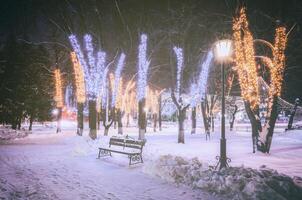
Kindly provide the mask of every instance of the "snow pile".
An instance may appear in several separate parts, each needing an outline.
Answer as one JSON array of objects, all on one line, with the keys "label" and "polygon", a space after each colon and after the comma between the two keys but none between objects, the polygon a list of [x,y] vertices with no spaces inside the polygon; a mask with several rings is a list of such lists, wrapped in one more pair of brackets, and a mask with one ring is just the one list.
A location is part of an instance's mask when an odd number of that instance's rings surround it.
[{"label": "snow pile", "polygon": [[15,130],[8,128],[1,127],[0,130],[0,141],[3,140],[13,140],[13,139],[26,137],[30,132],[31,131],[27,131],[23,129],[19,130]]},{"label": "snow pile", "polygon": [[229,199],[272,199],[277,200],[288,199],[295,200],[302,199],[302,188],[298,186],[294,183],[293,179],[286,175],[280,174],[276,171],[263,166],[258,170],[250,168],[238,167],[231,167],[220,171],[216,171],[211,167],[196,158],[190,159],[186,159],[182,157],[169,155],[159,157],[161,158],[145,165],[144,171],[149,174],[158,176],[167,181],[179,184],[188,185],[196,189],[200,189],[223,197]]}]

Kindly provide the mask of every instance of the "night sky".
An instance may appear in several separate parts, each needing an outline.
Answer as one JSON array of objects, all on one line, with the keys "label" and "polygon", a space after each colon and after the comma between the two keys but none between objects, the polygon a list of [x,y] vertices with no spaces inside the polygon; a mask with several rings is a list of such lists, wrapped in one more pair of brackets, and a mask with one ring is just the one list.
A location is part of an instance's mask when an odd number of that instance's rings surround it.
[{"label": "night sky", "polygon": [[[36,45],[43,45],[49,50],[51,63],[50,70],[57,64],[66,73],[65,78],[72,83],[71,71],[72,67],[69,59],[70,45],[67,39],[69,34],[74,33],[80,37],[86,33],[93,34],[95,46],[104,49],[109,57],[109,61],[114,59],[121,51],[125,52],[127,56],[126,69],[124,73],[129,80],[136,71],[137,48],[139,35],[144,32],[149,35],[149,54],[151,58],[150,85],[157,88],[170,87],[175,66],[175,58],[171,48],[175,45],[184,47],[185,61],[185,69],[184,73],[185,85],[189,85],[197,71],[197,64],[205,55],[215,41],[224,38],[230,38],[232,34],[232,18],[240,5],[246,5],[251,30],[255,38],[260,38],[273,42],[274,32],[277,20],[286,25],[287,30],[291,30],[286,51],[286,66],[282,96],[292,102],[296,98],[302,96],[302,1],[296,0],[288,1],[258,0],[244,1],[234,0],[230,1],[226,0],[149,0],[85,0],[80,1],[66,0],[54,0],[50,1],[44,0],[10,0],[1,2],[0,13],[0,50],[10,34],[15,34],[19,42],[24,42]],[[269,53],[265,49],[257,48],[257,53]],[[54,58],[54,51],[60,51],[59,58]]]}]

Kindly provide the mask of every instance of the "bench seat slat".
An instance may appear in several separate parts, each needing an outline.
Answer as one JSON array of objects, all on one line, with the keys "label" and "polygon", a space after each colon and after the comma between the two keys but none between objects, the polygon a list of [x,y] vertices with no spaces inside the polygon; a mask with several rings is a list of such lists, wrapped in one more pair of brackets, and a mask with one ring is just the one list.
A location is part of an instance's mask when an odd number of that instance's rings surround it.
[{"label": "bench seat slat", "polygon": [[128,155],[132,154],[130,155],[135,155],[140,154],[140,152],[136,152],[126,151],[121,151],[122,149],[121,150],[109,148],[99,148],[100,150],[104,150],[112,152],[124,154]]}]

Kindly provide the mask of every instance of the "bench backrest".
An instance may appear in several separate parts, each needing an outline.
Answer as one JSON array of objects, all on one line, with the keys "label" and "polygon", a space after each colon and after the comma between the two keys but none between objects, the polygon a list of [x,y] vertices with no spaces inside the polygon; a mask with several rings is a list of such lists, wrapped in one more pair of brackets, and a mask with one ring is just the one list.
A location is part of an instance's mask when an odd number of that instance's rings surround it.
[{"label": "bench backrest", "polygon": [[127,139],[111,137],[109,143],[109,147],[112,146],[122,146],[124,149],[125,147],[130,148],[138,149],[142,150],[144,145],[145,145],[145,141],[139,140]]}]

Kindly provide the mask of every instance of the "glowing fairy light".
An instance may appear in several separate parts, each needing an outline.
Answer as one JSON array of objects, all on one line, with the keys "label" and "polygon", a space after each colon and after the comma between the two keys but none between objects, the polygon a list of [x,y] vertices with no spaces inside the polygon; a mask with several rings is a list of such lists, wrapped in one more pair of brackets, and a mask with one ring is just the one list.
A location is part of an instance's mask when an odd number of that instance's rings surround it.
[{"label": "glowing fairy light", "polygon": [[101,89],[102,93],[101,91],[102,101],[102,107],[105,108],[106,106],[107,101],[108,89],[107,78],[109,69],[107,68],[109,67],[106,67],[103,74],[102,79],[102,91]]},{"label": "glowing fairy light", "polygon": [[99,51],[97,54],[97,70],[95,75],[98,75],[100,80],[96,83],[96,86],[98,93],[101,89],[101,84],[99,83],[103,83],[103,75],[105,68],[106,57],[106,53],[102,51]]},{"label": "glowing fairy light", "polygon": [[234,19],[233,26],[233,32],[235,52],[235,58],[236,70],[238,74],[241,90],[242,96],[244,100],[248,101],[253,109],[259,104],[258,80],[257,69],[255,59],[254,47],[253,42],[253,37],[248,27],[248,23],[245,12],[244,7],[240,11],[239,16]]},{"label": "glowing fairy light", "polygon": [[118,92],[119,88],[119,85],[121,73],[124,66],[125,60],[125,55],[123,52],[120,56],[117,67],[115,71],[114,88],[113,86],[112,95],[112,101],[111,103],[113,108],[115,106],[116,102],[116,96]]},{"label": "glowing fairy light", "polygon": [[199,74],[198,83],[198,97],[201,101],[203,100],[205,96],[207,83],[209,72],[210,65],[213,59],[213,53],[214,52],[210,51],[207,53],[206,60],[204,62],[200,63],[201,67],[201,70]]},{"label": "glowing fairy light", "polygon": [[56,69],[54,70],[55,84],[55,94],[54,99],[56,103],[56,107],[58,108],[62,108],[63,106],[63,96],[62,85],[61,74],[60,69]]},{"label": "glowing fairy light", "polygon": [[122,106],[127,114],[130,114],[131,111],[134,111],[137,106],[137,104],[136,99],[137,101],[135,90],[136,82],[132,80],[131,80],[127,83],[123,97],[123,99]]},{"label": "glowing fairy light", "polygon": [[183,67],[183,52],[182,48],[176,47],[173,48],[173,49],[176,55],[177,61],[177,66],[176,83],[176,93],[179,98],[180,95],[181,78],[181,75]]},{"label": "glowing fairy light", "polygon": [[274,95],[280,96],[282,87],[284,69],[285,65],[285,51],[287,39],[286,35],[286,31],[285,27],[278,27],[277,29],[276,27],[275,40],[273,54],[273,66],[275,66],[270,69],[271,73],[271,90]]},{"label": "glowing fairy light", "polygon": [[[69,38],[71,44],[73,49],[75,52],[80,63],[84,70],[85,83],[85,87],[87,92],[88,98],[92,100],[96,100],[100,87],[100,83],[103,76],[102,75],[103,70],[104,72],[105,63],[105,59],[106,55],[105,52],[99,51],[96,53],[94,52],[92,42],[92,38],[90,35],[86,34],[84,37],[85,49],[87,54],[88,62],[85,60],[85,56],[77,39],[75,35],[70,35]],[[97,59],[94,58],[96,57]]]},{"label": "glowing fairy light", "polygon": [[138,51],[139,51],[138,56],[138,72],[137,91],[138,89],[137,95],[138,101],[142,100],[145,96],[146,94],[147,78],[147,74],[150,63],[150,61],[147,61],[147,35],[143,34],[142,33]]},{"label": "glowing fairy light", "polygon": [[197,84],[193,83],[192,85],[191,83],[190,90],[190,107],[192,108],[196,107],[197,101],[198,95],[199,97]]},{"label": "glowing fairy light", "polygon": [[123,105],[123,101],[124,97],[123,92],[123,78],[121,77],[118,84],[117,98],[115,107],[118,109],[120,109],[122,112],[124,108]]},{"label": "glowing fairy light", "polygon": [[82,103],[86,102],[85,101],[85,88],[84,73],[82,68],[76,56],[75,52],[71,52],[71,60],[72,60],[75,77],[76,93],[77,102]]}]

